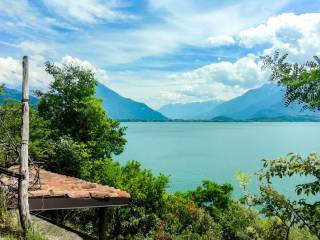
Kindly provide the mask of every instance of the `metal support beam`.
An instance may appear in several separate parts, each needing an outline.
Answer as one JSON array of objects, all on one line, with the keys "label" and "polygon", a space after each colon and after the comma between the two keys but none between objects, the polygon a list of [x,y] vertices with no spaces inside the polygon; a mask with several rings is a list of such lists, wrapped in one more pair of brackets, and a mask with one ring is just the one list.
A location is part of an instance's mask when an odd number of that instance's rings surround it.
[{"label": "metal support beam", "polygon": [[47,198],[29,198],[30,211],[34,211],[55,210],[67,209],[88,208],[93,208],[114,207],[118,207],[125,206],[129,204],[130,199],[126,198],[109,198],[104,200],[100,200],[89,198],[79,198],[53,197]]},{"label": "metal support beam", "polygon": [[99,240],[106,240],[106,208],[99,208]]}]

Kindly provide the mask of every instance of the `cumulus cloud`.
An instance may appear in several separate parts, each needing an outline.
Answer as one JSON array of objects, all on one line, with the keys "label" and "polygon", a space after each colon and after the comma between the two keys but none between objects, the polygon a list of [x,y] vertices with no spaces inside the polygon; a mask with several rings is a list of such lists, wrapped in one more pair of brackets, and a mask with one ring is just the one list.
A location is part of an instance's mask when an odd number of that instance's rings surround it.
[{"label": "cumulus cloud", "polygon": [[304,61],[311,58],[314,55],[320,55],[320,13],[309,13],[298,15],[291,13],[285,13],[277,16],[271,17],[263,24],[242,31],[238,34],[239,44],[247,48],[251,48],[257,45],[266,44],[270,44],[272,47],[267,47],[264,51],[264,53],[269,54],[275,50],[280,49],[289,53],[292,60],[297,61]]},{"label": "cumulus cloud", "polygon": [[235,63],[224,61],[207,65],[189,72],[171,75],[170,79],[180,85],[175,90],[163,92],[163,97],[167,97],[171,99],[175,98],[178,102],[199,101],[203,101],[213,99],[222,99],[224,100],[232,98],[245,92],[246,90],[257,87],[265,83],[267,79],[267,75],[266,72],[261,71],[261,67],[255,56],[251,55],[239,59]]},{"label": "cumulus cloud", "polygon": [[107,1],[97,0],[44,0],[45,4],[51,9],[63,17],[71,21],[75,19],[76,20],[85,23],[95,23],[101,20],[121,20],[131,18],[134,16],[125,14],[120,11],[120,9],[122,6],[121,1],[111,0]]},{"label": "cumulus cloud", "polygon": [[[8,87],[13,88],[17,88],[21,86],[22,76],[22,64],[21,60],[9,57],[4,58],[0,58],[0,84],[4,84]],[[29,60],[29,65],[30,63],[29,69],[30,71],[29,76],[29,80],[31,89],[46,89],[46,88],[51,80],[50,76],[44,71],[42,67],[33,62]]]},{"label": "cumulus cloud", "polygon": [[222,36],[210,37],[208,38],[208,42],[209,42],[211,46],[215,47],[228,46],[233,45],[236,43],[235,39],[231,36],[225,35],[220,35]]},{"label": "cumulus cloud", "polygon": [[46,43],[42,42],[36,42],[28,40],[20,42],[17,46],[23,51],[27,51],[32,54],[42,54],[48,51],[49,50],[49,46]]},{"label": "cumulus cloud", "polygon": [[[21,60],[9,57],[3,58],[0,57],[0,84],[4,84],[10,88],[19,88],[21,85],[22,69],[22,65]],[[30,88],[33,90],[39,89],[45,91],[52,80],[51,76],[45,72],[44,68],[44,64],[39,63],[32,58],[29,58],[29,69],[30,73],[29,76]],[[81,60],[77,58],[70,56],[65,56],[59,61],[54,63],[61,66],[64,64],[72,64],[77,66],[81,66],[89,69],[95,72],[97,78],[99,82],[106,84],[108,80],[107,74],[104,70],[97,68],[89,62],[85,60]]]},{"label": "cumulus cloud", "polygon": [[96,75],[96,77],[100,83],[107,84],[109,79],[109,78],[105,70],[101,69],[96,67],[88,61],[79,59],[79,58],[74,57],[70,56],[64,56],[61,61],[56,63],[57,64],[61,65],[62,64],[71,64],[71,65],[84,67],[84,68],[92,70]]}]

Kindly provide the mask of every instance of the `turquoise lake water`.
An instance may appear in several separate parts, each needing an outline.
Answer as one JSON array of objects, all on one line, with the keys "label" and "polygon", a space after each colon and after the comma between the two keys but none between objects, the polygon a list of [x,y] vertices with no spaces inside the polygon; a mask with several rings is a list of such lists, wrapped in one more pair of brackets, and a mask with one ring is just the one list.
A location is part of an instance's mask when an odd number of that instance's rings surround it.
[{"label": "turquoise lake water", "polygon": [[[271,159],[283,156],[290,152],[296,152],[305,155],[312,152],[320,152],[320,123],[238,123],[170,122],[132,122],[121,124],[128,127],[126,137],[128,141],[124,153],[116,157],[122,164],[131,159],[141,161],[143,167],[152,169],[154,173],[162,173],[170,176],[169,192],[190,190],[201,184],[201,180],[211,180],[220,183],[230,182],[235,188],[234,196],[238,197],[241,193],[238,183],[234,176],[236,171],[240,170],[247,173],[253,173],[261,168],[261,158]],[[294,183],[291,179],[287,184],[277,183],[277,189],[289,195]],[[253,178],[249,188],[253,192],[257,190],[256,182]]]}]

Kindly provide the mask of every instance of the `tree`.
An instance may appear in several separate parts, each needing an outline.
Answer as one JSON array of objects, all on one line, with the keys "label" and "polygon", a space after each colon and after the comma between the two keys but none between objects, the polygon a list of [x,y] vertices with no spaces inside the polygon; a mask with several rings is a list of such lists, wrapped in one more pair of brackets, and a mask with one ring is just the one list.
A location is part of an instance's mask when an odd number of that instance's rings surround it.
[{"label": "tree", "polygon": [[196,189],[187,193],[187,197],[191,198],[198,206],[203,208],[207,210],[212,216],[216,217],[223,211],[228,207],[232,200],[231,195],[233,188],[231,184],[226,184],[220,185],[214,182],[210,181],[203,181],[202,186],[197,187]]},{"label": "tree", "polygon": [[[8,100],[5,104],[1,105],[0,110],[0,164],[3,166],[8,167],[18,163],[19,152],[19,148],[21,141],[20,131],[21,123],[20,112],[21,114],[21,106],[16,102]],[[30,133],[29,156],[32,162],[42,165],[52,154],[52,148],[54,141],[51,137],[53,131],[48,127],[50,126],[48,121],[46,121],[40,117],[37,110],[30,108]]]},{"label": "tree", "polygon": [[293,63],[289,63],[287,60],[288,54],[281,55],[279,51],[276,51],[271,57],[270,55],[262,56],[261,58],[263,62],[263,68],[271,70],[270,80],[275,81],[280,85],[285,87],[285,101],[287,105],[296,102],[302,104],[306,108],[313,110],[320,110],[320,59],[316,56],[314,56],[314,61],[309,61],[303,64]]},{"label": "tree", "polygon": [[123,137],[125,128],[121,127],[118,121],[108,118],[105,111],[102,106],[100,99],[94,97],[97,81],[92,71],[79,66],[65,65],[61,68],[47,61],[46,66],[46,71],[53,77],[53,81],[49,87],[49,91],[45,93],[37,91],[37,94],[40,98],[39,108],[38,106],[40,116],[51,122],[51,128],[57,130],[56,138],[67,136],[71,138],[75,141],[86,146],[89,155],[91,159],[101,159],[110,157],[113,154],[119,154],[123,151],[126,141]]},{"label": "tree", "polygon": [[[302,228],[307,227],[313,235],[317,236],[320,240],[320,202],[316,197],[320,192],[320,162],[318,154],[311,154],[306,158],[301,157],[300,155],[291,153],[285,158],[281,158],[274,160],[263,160],[263,168],[258,174],[260,182],[260,195],[255,201],[262,206],[262,212],[267,216],[276,216],[280,218],[282,223],[282,227],[286,229],[287,235],[286,239],[289,239],[291,229],[295,226]],[[307,182],[298,184],[295,189],[297,196],[295,200],[291,200],[282,194],[272,188],[272,182],[273,178],[287,178],[295,175],[307,177]],[[314,198],[307,198],[311,195]]]},{"label": "tree", "polygon": [[[284,238],[289,240],[291,231],[296,226],[303,228],[308,228],[313,235],[320,239],[320,202],[316,199],[320,192],[320,160],[318,155],[314,153],[305,158],[298,154],[291,153],[287,157],[270,160],[263,160],[263,168],[258,174],[260,182],[260,196],[257,197],[256,202],[262,206],[262,212],[267,216],[277,216],[281,221],[281,226],[286,233]],[[292,64],[287,61],[288,54],[281,55],[276,51],[272,57],[267,55],[262,57],[264,69],[270,69],[272,73],[270,79],[285,87],[285,103],[288,105],[292,103],[298,103],[303,105],[303,107],[312,110],[320,110],[320,59],[315,56],[313,61],[309,61],[304,64],[300,64],[296,63]],[[272,179],[276,177],[281,178],[289,178],[295,175],[311,177],[312,180],[297,185],[295,189],[297,196],[296,200],[291,200],[282,194],[273,189],[272,184]],[[310,195],[314,196],[315,200],[307,197]]]}]

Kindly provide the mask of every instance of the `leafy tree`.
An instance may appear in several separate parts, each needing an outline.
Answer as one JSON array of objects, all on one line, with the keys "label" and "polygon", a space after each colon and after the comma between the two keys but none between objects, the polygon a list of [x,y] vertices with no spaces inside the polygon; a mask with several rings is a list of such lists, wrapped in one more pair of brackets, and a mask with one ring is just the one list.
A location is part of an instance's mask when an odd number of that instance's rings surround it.
[{"label": "leafy tree", "polygon": [[[18,163],[19,155],[19,151],[21,139],[20,133],[21,129],[21,105],[17,103],[12,101],[8,101],[7,103],[0,106],[0,157],[2,165],[9,166]],[[49,127],[49,123],[41,118],[36,110],[30,107],[30,131],[29,154],[31,160],[35,163],[43,163],[52,153],[51,147],[54,141],[50,138],[52,131]]]},{"label": "leafy tree", "polygon": [[[99,160],[86,164],[83,169],[83,176],[96,182],[111,185],[129,191],[131,195],[131,204],[127,207],[109,211],[109,237],[113,239],[218,239],[222,239],[221,227],[214,220],[211,216],[208,211],[199,207],[193,200],[184,193],[169,194],[165,191],[168,184],[168,177],[162,175],[154,176],[150,170],[142,169],[140,163],[134,161],[130,162],[123,166],[109,159],[107,160]],[[92,216],[92,222],[96,219]]]},{"label": "leafy tree", "polygon": [[295,102],[303,104],[305,108],[308,108],[312,110],[320,110],[320,59],[316,56],[314,56],[314,61],[309,61],[303,64],[293,63],[289,63],[287,60],[288,54],[282,54],[282,56],[278,50],[272,56],[268,55],[262,57],[263,63],[263,69],[271,69],[271,75],[270,79],[285,87],[285,101],[287,105]]},{"label": "leafy tree", "polygon": [[[320,165],[319,156],[316,154],[310,154],[306,159],[297,154],[290,154],[285,158],[281,158],[274,160],[264,160],[263,169],[259,172],[260,188],[260,195],[256,200],[262,207],[262,212],[267,216],[277,216],[282,222],[282,226],[287,233],[285,239],[289,239],[290,233],[293,227],[297,226],[301,228],[307,227],[311,233],[320,238],[320,203],[316,196],[319,196],[320,190]],[[291,200],[282,194],[276,191],[272,187],[272,179],[276,177],[281,178],[287,178],[295,175],[308,177],[309,181],[296,185],[297,200]],[[314,196],[314,201],[313,198],[306,199],[309,195]],[[300,199],[297,196],[303,195]]]},{"label": "leafy tree", "polygon": [[108,118],[105,111],[102,106],[101,99],[94,97],[97,81],[92,71],[79,66],[65,65],[61,68],[47,61],[46,66],[46,71],[53,77],[53,81],[49,87],[49,91],[45,93],[37,91],[37,95],[41,98],[39,105],[39,115],[51,123],[51,128],[57,130],[57,138],[65,136],[71,137],[75,141],[81,144],[85,144],[87,151],[91,159],[101,159],[109,157],[113,154],[119,154],[123,151],[126,141],[123,137],[125,128],[121,127],[118,121]]},{"label": "leafy tree", "polygon": [[[262,205],[262,212],[267,216],[277,216],[282,221],[280,226],[286,233],[284,239],[290,239],[290,235],[293,229],[297,226],[300,228],[308,228],[311,233],[319,239],[320,237],[320,204],[319,200],[312,201],[312,198],[307,199],[309,195],[313,195],[316,200],[319,195],[320,189],[320,160],[317,154],[310,154],[306,159],[298,154],[291,153],[286,157],[273,160],[263,160],[263,169],[259,172],[260,188],[260,195],[256,200],[258,204]],[[271,80],[275,81],[280,85],[285,86],[285,101],[287,105],[296,102],[311,110],[320,110],[320,61],[318,57],[314,56],[314,61],[310,61],[304,64],[300,64],[296,63],[292,64],[287,61],[288,54],[281,55],[276,51],[273,56],[262,56],[263,67],[271,70]],[[297,194],[297,200],[291,200],[282,194],[272,188],[272,180],[274,177],[283,178],[289,178],[295,175],[302,176],[309,176],[312,180],[297,185],[295,190]]]},{"label": "leafy tree", "polygon": [[126,236],[126,239],[138,234],[142,234],[144,235],[156,226],[157,222],[157,213],[159,213],[164,205],[165,188],[167,188],[168,178],[162,175],[158,176],[153,175],[150,170],[141,169],[140,163],[133,161],[121,166],[118,162],[114,162],[110,159],[105,160],[97,160],[92,162],[88,162],[83,166],[82,175],[87,179],[99,183],[107,185],[111,185],[118,188],[129,191],[131,196],[131,202],[129,206],[125,208],[114,210],[109,218],[111,222],[110,233],[112,239],[118,236]]},{"label": "leafy tree", "polygon": [[203,208],[210,212],[212,216],[216,217],[224,210],[228,207],[229,203],[231,203],[232,199],[231,198],[231,194],[233,190],[233,188],[231,184],[226,184],[220,185],[214,182],[208,181],[203,181],[202,186],[197,187],[196,189],[187,193],[187,196],[191,198],[198,206]]}]

